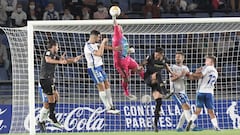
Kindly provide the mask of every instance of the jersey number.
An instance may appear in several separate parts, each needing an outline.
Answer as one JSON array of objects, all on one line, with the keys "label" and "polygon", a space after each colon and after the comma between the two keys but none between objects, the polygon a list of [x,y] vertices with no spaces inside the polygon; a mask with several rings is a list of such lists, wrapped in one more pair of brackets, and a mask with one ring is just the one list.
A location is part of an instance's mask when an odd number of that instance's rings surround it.
[{"label": "jersey number", "polygon": [[216,76],[215,76],[211,74],[210,76],[209,74],[209,79],[207,85],[213,86],[216,81]]}]

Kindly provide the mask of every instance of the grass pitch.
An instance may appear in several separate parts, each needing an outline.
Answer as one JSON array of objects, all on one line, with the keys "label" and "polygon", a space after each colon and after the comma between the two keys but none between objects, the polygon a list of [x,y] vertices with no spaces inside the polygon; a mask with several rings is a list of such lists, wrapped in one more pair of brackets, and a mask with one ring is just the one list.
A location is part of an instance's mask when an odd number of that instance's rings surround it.
[{"label": "grass pitch", "polygon": [[[157,134],[162,135],[240,135],[240,129],[238,130],[223,130],[221,131],[207,130],[195,132],[185,132],[167,131],[160,131],[157,133],[148,131],[136,132],[82,132],[76,133],[78,132],[72,133],[38,133],[35,135],[45,135],[49,134],[54,135],[159,135]],[[28,134],[0,134],[3,135],[30,135]]]}]

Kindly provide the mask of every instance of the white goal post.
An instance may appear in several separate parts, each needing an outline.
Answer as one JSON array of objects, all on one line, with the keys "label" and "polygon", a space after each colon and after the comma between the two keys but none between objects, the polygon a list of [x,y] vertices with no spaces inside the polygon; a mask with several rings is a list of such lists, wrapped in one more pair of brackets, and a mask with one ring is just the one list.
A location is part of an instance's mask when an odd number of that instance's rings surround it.
[{"label": "white goal post", "polygon": [[[215,93],[216,97],[215,103],[221,128],[228,129],[234,128],[232,120],[227,112],[227,108],[231,106],[231,102],[236,102],[239,104],[240,87],[239,70],[239,54],[240,48],[237,44],[240,39],[240,18],[184,18],[182,19],[119,19],[117,22],[123,26],[124,34],[127,38],[131,46],[135,47],[136,53],[131,55],[137,62],[141,62],[145,57],[153,52],[155,48],[159,46],[165,49],[166,56],[170,58],[170,64],[174,63],[175,52],[179,50],[184,52],[186,56],[185,64],[189,67],[190,71],[194,71],[199,66],[204,66],[203,57],[207,54],[216,54],[220,63],[216,65],[221,75],[218,80]],[[139,131],[148,130],[152,128],[151,122],[147,122],[152,120],[151,106],[155,106],[153,101],[149,107],[144,106],[138,101],[129,101],[122,95],[123,91],[120,83],[120,77],[113,68],[112,51],[106,51],[103,57],[105,64],[104,66],[109,78],[114,99],[117,108],[121,110],[120,116],[110,116],[102,113],[99,107],[103,107],[97,96],[97,90],[87,75],[86,70],[86,62],[83,60],[76,64],[71,64],[66,66],[58,65],[56,71],[57,87],[61,96],[61,100],[57,108],[56,113],[60,112],[59,117],[66,129],[61,131],[53,128],[49,125],[48,132],[79,132],[102,131],[106,132],[113,131]],[[22,106],[26,103],[21,100],[27,100],[28,106],[26,111],[29,111],[28,118],[29,122],[21,122],[17,117],[18,113],[12,113],[12,120],[12,126],[10,132],[28,132],[33,135],[40,130],[36,126],[36,115],[40,111],[36,109],[42,106],[38,95],[36,82],[38,81],[39,65],[39,59],[46,48],[45,42],[48,40],[48,36],[57,40],[62,47],[60,53],[66,50],[69,57],[75,56],[83,53],[82,49],[89,36],[90,31],[94,29],[98,30],[111,41],[111,37],[113,33],[112,20],[73,20],[71,21],[28,21],[27,29],[2,28],[6,34],[8,38],[11,50],[12,60],[15,64],[27,62],[27,67],[17,66],[13,65],[13,72],[17,71],[14,68],[27,68],[27,72],[18,73],[13,73],[13,83],[17,87],[13,87],[13,101],[12,106]],[[178,121],[181,109],[170,99],[163,102],[161,124],[160,128],[164,130],[174,130]],[[94,124],[81,128],[76,125],[68,126],[70,119],[67,123],[67,116],[74,112],[76,109],[88,109],[88,114],[81,114],[78,119],[77,116],[71,118],[75,120],[91,118],[90,117],[99,110],[96,120],[103,120],[104,124],[94,128]],[[151,95],[151,91],[137,75],[132,75],[129,87],[134,94],[139,98],[145,95]],[[187,93],[191,101],[192,110],[194,109],[196,88],[196,81],[187,81]],[[204,115],[197,120],[197,125],[203,128],[210,129],[212,124],[204,111]],[[21,80],[21,74],[27,75],[28,84],[23,86],[15,82],[14,80]],[[14,56],[14,52],[21,54],[27,51],[27,56],[23,61],[15,59],[18,57],[26,57],[21,55]],[[20,123],[25,123],[25,130],[17,130]],[[15,48],[19,48],[18,42],[26,48],[22,52]],[[26,99],[14,98],[22,94],[28,94]],[[22,34],[12,34],[17,32],[27,34],[27,36],[22,36]],[[224,43],[232,45],[228,47],[223,47]],[[165,80],[169,77],[164,71]],[[27,46],[23,45],[27,40]],[[169,88],[168,82],[165,87]],[[22,117],[26,117],[24,112]],[[14,125],[13,122],[19,123]]]}]

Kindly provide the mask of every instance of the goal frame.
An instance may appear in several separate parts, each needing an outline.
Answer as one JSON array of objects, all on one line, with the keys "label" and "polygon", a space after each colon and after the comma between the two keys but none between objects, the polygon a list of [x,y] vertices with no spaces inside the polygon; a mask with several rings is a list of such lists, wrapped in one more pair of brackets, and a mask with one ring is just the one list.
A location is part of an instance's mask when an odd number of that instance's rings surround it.
[{"label": "goal frame", "polygon": [[[28,100],[30,124],[30,128],[29,133],[30,135],[34,135],[36,134],[35,125],[36,120],[35,119],[35,95],[34,91],[35,87],[34,72],[34,27],[39,26],[57,26],[66,25],[70,26],[77,25],[112,25],[113,21],[111,19],[107,20],[72,20],[52,21],[28,21],[27,24],[27,30],[28,40],[27,38],[28,44],[28,77],[29,81],[28,82],[28,86],[29,90],[28,95],[29,96]],[[208,23],[230,23],[239,22],[240,24],[240,18],[236,17],[229,17],[225,18],[191,18],[171,19],[119,19],[117,23],[127,25],[132,24],[130,25],[139,24],[180,24],[182,23],[187,24]]]}]

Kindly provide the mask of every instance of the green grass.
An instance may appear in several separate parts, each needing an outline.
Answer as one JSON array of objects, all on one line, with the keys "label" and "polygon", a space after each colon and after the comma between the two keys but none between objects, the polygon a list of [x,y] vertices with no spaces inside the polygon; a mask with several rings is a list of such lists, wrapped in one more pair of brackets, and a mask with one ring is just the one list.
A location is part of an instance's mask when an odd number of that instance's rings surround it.
[{"label": "green grass", "polygon": [[[185,132],[167,131],[159,131],[158,133],[146,131],[140,132],[88,132],[70,133],[50,133],[52,135],[240,135],[240,130],[224,130],[220,131],[208,130],[203,130],[205,131],[193,132]],[[0,134],[3,135],[29,135],[27,134]],[[36,135],[45,135],[50,134],[48,133],[40,133]]]}]

